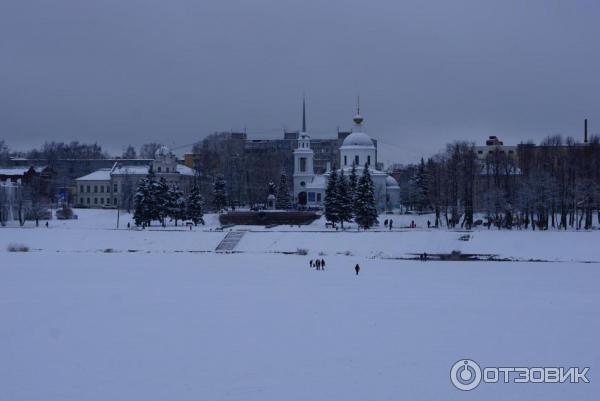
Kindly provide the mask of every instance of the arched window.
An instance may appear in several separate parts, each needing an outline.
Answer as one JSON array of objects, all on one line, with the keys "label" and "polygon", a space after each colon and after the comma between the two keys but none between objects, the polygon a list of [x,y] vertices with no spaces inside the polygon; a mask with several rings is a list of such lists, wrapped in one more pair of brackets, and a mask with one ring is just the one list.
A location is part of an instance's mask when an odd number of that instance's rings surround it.
[{"label": "arched window", "polygon": [[355,155],[355,163],[357,166],[360,165],[359,160],[359,156],[357,155]]},{"label": "arched window", "polygon": [[348,156],[344,155],[344,164],[346,167],[347,163],[347,157]]},{"label": "arched window", "polygon": [[370,165],[371,163],[371,159],[369,154],[367,157],[367,164]]}]

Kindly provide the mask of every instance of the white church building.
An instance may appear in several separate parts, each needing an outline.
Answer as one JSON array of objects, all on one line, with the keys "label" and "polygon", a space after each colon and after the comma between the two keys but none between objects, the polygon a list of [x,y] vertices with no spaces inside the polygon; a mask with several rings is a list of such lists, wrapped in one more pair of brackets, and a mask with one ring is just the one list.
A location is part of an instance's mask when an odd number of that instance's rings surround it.
[{"label": "white church building", "polygon": [[[374,184],[376,203],[379,210],[390,210],[399,206],[400,198],[400,189],[396,180],[385,172],[376,169],[377,163],[376,157],[377,153],[373,140],[364,132],[362,126],[364,120],[359,110],[353,119],[354,125],[351,134],[344,139],[340,149],[340,157],[338,173],[343,169],[345,177],[349,176],[353,164],[355,164],[358,178],[362,175],[365,163],[368,167]],[[302,131],[299,136],[297,149],[294,150],[294,164],[293,187],[294,199],[298,207],[319,208],[323,207],[328,178],[330,173],[329,171],[322,174],[315,174],[313,166],[314,153],[310,146],[310,137],[306,131],[305,115],[303,109],[303,122]]]}]

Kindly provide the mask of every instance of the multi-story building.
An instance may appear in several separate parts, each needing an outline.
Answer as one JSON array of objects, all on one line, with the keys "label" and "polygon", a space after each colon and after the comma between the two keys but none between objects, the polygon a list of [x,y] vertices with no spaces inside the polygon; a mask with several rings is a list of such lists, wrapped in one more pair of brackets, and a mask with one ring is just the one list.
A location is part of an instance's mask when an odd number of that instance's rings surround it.
[{"label": "multi-story building", "polygon": [[135,189],[142,178],[146,177],[150,169],[155,173],[157,179],[164,178],[170,186],[177,185],[185,193],[189,192],[194,180],[194,170],[184,165],[178,164],[176,157],[171,153],[167,147],[163,146],[156,151],[155,159],[144,165],[134,165],[117,162],[110,168],[103,168],[76,179],[77,187],[76,205],[82,207],[98,208],[119,206],[129,209],[133,206],[133,197]]},{"label": "multi-story building", "polygon": [[500,154],[505,154],[510,157],[516,159],[517,157],[517,146],[511,145],[506,145],[496,136],[489,136],[484,145],[474,147],[478,159],[482,160],[496,152]]}]

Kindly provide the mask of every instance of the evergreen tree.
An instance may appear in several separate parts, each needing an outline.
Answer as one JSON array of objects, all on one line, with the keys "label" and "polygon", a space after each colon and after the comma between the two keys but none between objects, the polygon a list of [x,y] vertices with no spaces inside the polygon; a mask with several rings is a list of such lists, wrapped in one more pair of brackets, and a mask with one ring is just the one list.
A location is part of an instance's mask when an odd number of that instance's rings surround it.
[{"label": "evergreen tree", "polygon": [[186,200],[184,196],[183,191],[177,186],[179,185],[175,185],[169,188],[168,197],[169,202],[168,206],[169,212],[169,217],[175,222],[175,226],[177,226],[178,220],[185,220],[187,215],[186,210]]},{"label": "evergreen tree", "polygon": [[327,220],[333,223],[337,223],[339,220],[340,210],[340,206],[338,198],[338,178],[335,166],[331,171],[328,179],[327,186],[325,192],[325,198],[324,202],[325,210],[325,216]]},{"label": "evergreen tree", "polygon": [[155,174],[150,166],[147,176],[139,181],[134,198],[134,220],[136,225],[150,225],[152,220],[156,218],[156,202],[155,197],[156,185]]},{"label": "evergreen tree", "polygon": [[338,217],[343,229],[344,222],[350,222],[353,217],[353,201],[348,180],[345,176],[342,168],[337,184],[337,195],[339,208]]},{"label": "evergreen tree", "polygon": [[134,214],[133,216],[135,223],[137,226],[149,224],[151,218],[149,209],[150,195],[148,189],[148,178],[143,178],[139,181],[134,198]]},{"label": "evergreen tree", "polygon": [[212,200],[213,206],[217,211],[221,211],[225,207],[227,203],[226,184],[223,174],[218,174],[215,179],[213,186]]},{"label": "evergreen tree", "polygon": [[358,183],[356,201],[355,220],[360,227],[367,229],[378,223],[378,215],[374,193],[374,185],[369,172],[368,166],[366,163],[363,172],[363,173]]},{"label": "evergreen tree", "polygon": [[292,206],[287,177],[285,171],[282,171],[280,178],[276,199],[275,205],[276,209],[287,210],[291,209]]},{"label": "evergreen tree", "polygon": [[204,224],[203,217],[203,199],[198,185],[194,185],[187,199],[187,218],[191,219],[196,226],[199,222],[200,223]]},{"label": "evergreen tree", "polygon": [[349,190],[352,202],[352,210],[354,211],[356,208],[356,196],[358,181],[358,177],[356,167],[356,163],[353,161],[351,170],[348,178]]},{"label": "evergreen tree", "polygon": [[154,192],[154,196],[155,218],[159,220],[164,227],[166,224],[166,219],[170,214],[170,204],[171,206],[170,198],[169,187],[164,177],[161,177],[158,182],[155,186]]},{"label": "evergreen tree", "polygon": [[422,211],[428,208],[429,203],[428,198],[428,186],[427,171],[425,163],[422,157],[420,163],[415,174],[414,181],[415,192],[414,197],[415,197],[414,202],[418,210]]}]

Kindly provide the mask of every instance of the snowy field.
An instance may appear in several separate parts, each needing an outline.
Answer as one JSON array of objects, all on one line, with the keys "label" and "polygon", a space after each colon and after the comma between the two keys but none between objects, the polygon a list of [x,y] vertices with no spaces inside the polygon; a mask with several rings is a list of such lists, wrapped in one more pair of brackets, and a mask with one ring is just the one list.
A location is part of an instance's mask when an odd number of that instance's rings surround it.
[{"label": "snowy field", "polygon": [[[478,230],[466,242],[458,239],[464,232],[425,230],[422,217],[416,229],[400,229],[411,217],[393,216],[398,230],[360,233],[325,230],[321,221],[306,227],[250,228],[232,254],[213,252],[227,232],[216,231],[216,216],[208,216],[206,227],[126,230],[128,216],[121,216],[121,229],[115,231],[115,211],[77,210],[80,220],[67,222],[50,221],[50,227],[0,228],[0,401],[41,400],[213,400],[596,400],[600,391],[600,347],[599,342],[600,270],[599,232],[547,232]],[[462,392],[452,387],[449,367],[460,358],[472,358],[484,366],[590,366],[590,384],[482,384],[472,392]],[[421,252],[449,252],[453,250],[500,255],[516,262],[423,262],[393,259]],[[320,272],[308,268],[308,261],[321,253],[327,262],[327,270]],[[29,246],[29,253],[7,252],[9,242]],[[284,254],[305,248],[309,255]],[[356,262],[363,267],[359,277],[353,273]]]}]

